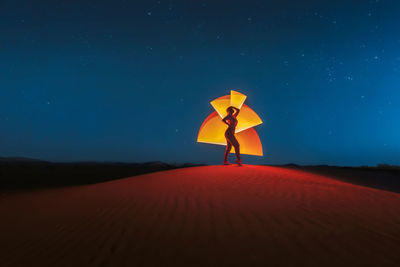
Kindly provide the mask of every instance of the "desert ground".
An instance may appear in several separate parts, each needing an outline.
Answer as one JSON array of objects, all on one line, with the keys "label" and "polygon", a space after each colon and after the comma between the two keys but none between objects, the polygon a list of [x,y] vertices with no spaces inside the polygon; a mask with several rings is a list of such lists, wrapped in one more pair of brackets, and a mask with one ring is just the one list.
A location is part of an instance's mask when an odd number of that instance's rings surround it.
[{"label": "desert ground", "polygon": [[201,166],[160,171],[96,184],[6,192],[0,193],[0,266],[400,266],[400,193],[348,183],[325,174],[290,168],[246,165],[239,167],[233,166]]}]

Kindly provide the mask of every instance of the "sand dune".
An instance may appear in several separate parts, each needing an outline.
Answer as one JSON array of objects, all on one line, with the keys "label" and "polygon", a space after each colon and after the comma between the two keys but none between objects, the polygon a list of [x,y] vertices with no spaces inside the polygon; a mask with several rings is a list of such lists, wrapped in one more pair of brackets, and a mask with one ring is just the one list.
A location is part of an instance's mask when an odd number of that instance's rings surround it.
[{"label": "sand dune", "polygon": [[148,174],[99,184],[3,195],[0,199],[0,266],[251,266],[400,266],[400,194],[345,183],[326,177],[301,171],[275,167],[246,165],[242,167],[232,166],[210,166],[179,169]]}]

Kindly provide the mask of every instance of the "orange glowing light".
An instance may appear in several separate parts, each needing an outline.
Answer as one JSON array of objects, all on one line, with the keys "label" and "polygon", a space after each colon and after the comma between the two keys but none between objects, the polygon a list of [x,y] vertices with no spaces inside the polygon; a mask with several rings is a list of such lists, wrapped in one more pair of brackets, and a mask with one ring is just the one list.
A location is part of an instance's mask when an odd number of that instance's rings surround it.
[{"label": "orange glowing light", "polygon": [[[200,128],[198,135],[197,142],[221,145],[227,145],[224,134],[228,126],[221,121],[227,115],[226,110],[227,107],[232,106],[239,108],[240,112],[237,118],[239,120],[235,131],[237,139],[240,145],[241,154],[255,155],[259,156],[263,155],[262,145],[259,136],[253,127],[263,123],[260,118],[251,108],[244,104],[247,96],[236,91],[231,90],[231,95],[222,96],[210,102],[213,107],[216,110],[210,114],[204,121]],[[235,150],[232,148],[231,153]]]}]

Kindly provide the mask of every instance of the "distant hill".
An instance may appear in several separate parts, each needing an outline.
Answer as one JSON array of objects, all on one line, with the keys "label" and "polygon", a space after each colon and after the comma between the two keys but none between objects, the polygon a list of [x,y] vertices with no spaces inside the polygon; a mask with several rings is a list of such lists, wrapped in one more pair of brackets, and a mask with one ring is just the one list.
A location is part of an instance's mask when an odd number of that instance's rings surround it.
[{"label": "distant hill", "polygon": [[28,158],[20,157],[0,157],[0,191],[7,190],[52,187],[69,186],[98,183],[147,173],[194,166],[199,166],[199,164],[193,164],[189,163],[181,164],[170,164],[162,162],[133,163],[115,162],[50,162]]},{"label": "distant hill", "polygon": [[24,157],[0,157],[0,162],[41,162],[46,163],[49,161],[47,161],[36,159]]}]

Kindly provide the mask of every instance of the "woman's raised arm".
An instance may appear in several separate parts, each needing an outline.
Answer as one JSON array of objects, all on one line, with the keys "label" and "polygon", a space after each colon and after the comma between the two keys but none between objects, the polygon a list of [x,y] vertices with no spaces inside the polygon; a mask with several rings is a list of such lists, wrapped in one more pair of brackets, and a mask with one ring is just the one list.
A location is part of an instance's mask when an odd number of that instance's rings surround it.
[{"label": "woman's raised arm", "polygon": [[237,117],[240,111],[241,110],[235,107],[231,107],[236,110],[236,113],[232,116]]}]

